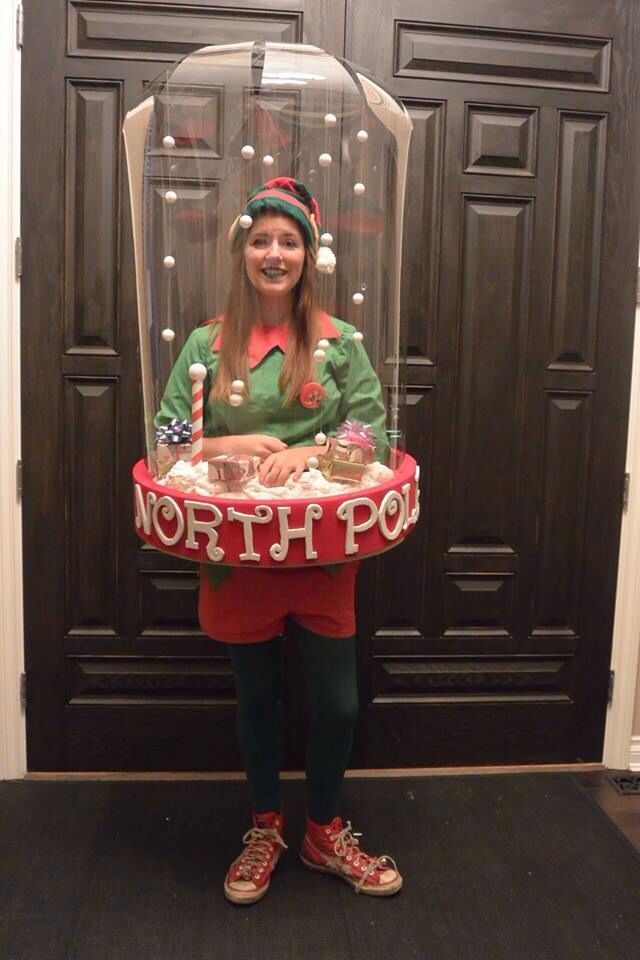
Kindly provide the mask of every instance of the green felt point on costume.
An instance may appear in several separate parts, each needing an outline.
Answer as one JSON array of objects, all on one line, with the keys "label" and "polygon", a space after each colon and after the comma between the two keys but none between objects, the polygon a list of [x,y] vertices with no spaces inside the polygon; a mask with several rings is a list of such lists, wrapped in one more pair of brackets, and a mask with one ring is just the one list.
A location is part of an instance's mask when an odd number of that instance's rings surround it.
[{"label": "green felt point on costume", "polygon": [[228,576],[232,569],[227,565],[202,563],[201,567],[209,582],[212,589],[217,590]]}]

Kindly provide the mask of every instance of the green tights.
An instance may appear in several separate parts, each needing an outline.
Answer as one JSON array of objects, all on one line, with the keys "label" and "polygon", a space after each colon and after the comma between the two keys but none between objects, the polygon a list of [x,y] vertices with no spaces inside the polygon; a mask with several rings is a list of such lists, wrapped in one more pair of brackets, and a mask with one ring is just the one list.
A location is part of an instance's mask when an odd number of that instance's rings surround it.
[{"label": "green tights", "polygon": [[[329,823],[338,812],[340,790],[351,749],[358,708],[355,637],[329,638],[314,633],[289,619],[286,633],[294,637],[300,651],[306,680],[310,724],[306,758],[309,817],[319,823]],[[238,720],[239,738],[255,812],[281,811],[282,807],[279,775],[281,754],[280,703],[282,680],[282,636],[265,642],[227,645],[235,676],[238,704]]]}]

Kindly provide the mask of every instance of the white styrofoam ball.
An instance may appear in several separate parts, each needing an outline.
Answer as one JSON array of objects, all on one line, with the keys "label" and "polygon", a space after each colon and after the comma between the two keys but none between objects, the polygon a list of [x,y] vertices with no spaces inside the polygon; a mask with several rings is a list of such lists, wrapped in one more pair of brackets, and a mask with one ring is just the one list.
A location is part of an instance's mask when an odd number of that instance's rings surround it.
[{"label": "white styrofoam ball", "polygon": [[239,219],[239,224],[241,228],[247,230],[253,225],[253,220],[251,216],[247,214],[242,214]]},{"label": "white styrofoam ball", "polygon": [[330,345],[330,344],[329,340],[323,338],[318,341],[317,347],[320,349],[325,350],[329,349]]},{"label": "white styrofoam ball", "polygon": [[329,166],[332,162],[332,156],[328,153],[321,153],[318,159],[321,166],[325,167]]},{"label": "white styrofoam ball", "polygon": [[206,378],[207,370],[204,364],[196,362],[190,365],[188,372],[189,372],[189,376],[192,381],[202,381]]},{"label": "white styrofoam ball", "polygon": [[368,139],[368,134],[366,130],[362,129],[357,132],[356,136],[358,141],[361,142],[366,142]]},{"label": "white styrofoam ball", "polygon": [[167,203],[172,204],[176,202],[177,198],[177,193],[172,190],[168,190],[165,194],[165,199]]},{"label": "white styrofoam ball", "polygon": [[231,406],[236,407],[240,406],[244,402],[243,398],[240,394],[236,393],[232,393],[229,397],[229,401],[228,401]]},{"label": "white styrofoam ball", "polygon": [[330,233],[326,232],[320,236],[320,243],[325,246],[330,246],[333,242],[333,237]]},{"label": "white styrofoam ball", "polygon": [[168,269],[174,268],[176,262],[174,256],[168,255],[164,257],[163,262],[164,266]]},{"label": "white styrofoam ball", "polygon": [[363,333],[359,331],[355,331],[352,335],[352,340],[356,342],[362,342],[364,338],[364,337]]},{"label": "white styrofoam ball", "polygon": [[319,467],[319,461],[317,457],[313,456],[309,456],[306,462],[308,467],[313,469]]},{"label": "white styrofoam ball", "polygon": [[366,188],[363,182],[357,182],[353,188],[355,194],[359,196],[365,193]]},{"label": "white styrofoam ball", "polygon": [[325,433],[321,431],[316,434],[315,439],[315,443],[319,445],[324,445],[327,441],[327,437]]},{"label": "white styrofoam ball", "polygon": [[174,138],[170,135],[166,135],[163,139],[163,146],[168,149],[171,149],[175,147],[175,142]]},{"label": "white styrofoam ball", "polygon": [[322,349],[316,349],[313,354],[314,360],[319,361],[317,362],[323,361],[326,357],[326,352]]},{"label": "white styrofoam ball", "polygon": [[324,118],[324,122],[326,126],[334,126],[337,122],[336,116],[332,113],[327,113]]},{"label": "white styrofoam ball", "polygon": [[353,294],[352,299],[353,303],[357,305],[361,305],[364,301],[364,297],[362,293],[358,292],[357,292]]},{"label": "white styrofoam ball", "polygon": [[162,339],[166,342],[172,342],[175,338],[175,331],[170,328],[166,328],[162,330],[161,335]]},{"label": "white styrofoam ball", "polygon": [[267,154],[263,158],[262,163],[266,166],[272,166],[274,162],[274,159],[272,155]]},{"label": "white styrofoam ball", "polygon": [[241,156],[245,159],[251,159],[255,156],[255,151],[253,146],[247,144],[242,147],[241,152]]},{"label": "white styrofoam ball", "polygon": [[245,389],[245,382],[240,379],[235,379],[231,384],[231,388],[232,392],[237,393],[243,393]]}]

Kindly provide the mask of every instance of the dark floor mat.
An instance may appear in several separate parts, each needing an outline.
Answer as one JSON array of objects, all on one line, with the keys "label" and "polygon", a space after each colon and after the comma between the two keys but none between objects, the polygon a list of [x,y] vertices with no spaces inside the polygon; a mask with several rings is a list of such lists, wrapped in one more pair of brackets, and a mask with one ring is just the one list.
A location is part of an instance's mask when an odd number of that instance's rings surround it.
[{"label": "dark floor mat", "polygon": [[221,886],[229,861],[238,853],[249,815],[245,783],[215,781],[73,782],[0,782],[0,957],[4,960],[326,960],[574,960],[635,960],[640,957],[640,856],[571,774],[537,773],[346,781],[343,806],[367,851],[394,855],[406,880],[398,896],[383,900],[356,894],[339,879],[306,870],[296,857],[304,818],[304,783],[285,783],[288,851],[283,856],[266,899],[252,907],[235,907],[224,900]]}]

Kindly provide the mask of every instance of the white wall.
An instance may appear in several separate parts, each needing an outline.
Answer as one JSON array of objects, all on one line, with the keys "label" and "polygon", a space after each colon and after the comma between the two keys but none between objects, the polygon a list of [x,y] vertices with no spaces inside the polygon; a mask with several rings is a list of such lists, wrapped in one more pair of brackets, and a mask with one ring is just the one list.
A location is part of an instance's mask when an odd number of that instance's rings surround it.
[{"label": "white wall", "polygon": [[0,153],[0,223],[0,414],[2,426],[0,435],[0,779],[21,777],[26,769],[24,720],[19,701],[19,680],[23,666],[21,511],[16,492],[16,462],[20,456],[20,347],[19,284],[15,277],[14,262],[14,242],[19,233],[20,158],[20,53],[16,44],[15,22],[16,8],[13,2],[0,3],[0,100],[0,142],[4,146]]}]

